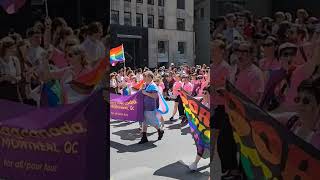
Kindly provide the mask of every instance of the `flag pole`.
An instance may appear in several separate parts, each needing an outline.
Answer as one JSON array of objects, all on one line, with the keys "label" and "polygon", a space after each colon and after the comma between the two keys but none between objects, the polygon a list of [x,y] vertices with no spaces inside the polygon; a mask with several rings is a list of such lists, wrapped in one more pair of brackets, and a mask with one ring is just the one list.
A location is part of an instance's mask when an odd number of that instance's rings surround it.
[{"label": "flag pole", "polygon": [[46,12],[46,18],[50,17],[49,16],[48,9],[48,5],[47,0],[45,0],[45,4]]}]

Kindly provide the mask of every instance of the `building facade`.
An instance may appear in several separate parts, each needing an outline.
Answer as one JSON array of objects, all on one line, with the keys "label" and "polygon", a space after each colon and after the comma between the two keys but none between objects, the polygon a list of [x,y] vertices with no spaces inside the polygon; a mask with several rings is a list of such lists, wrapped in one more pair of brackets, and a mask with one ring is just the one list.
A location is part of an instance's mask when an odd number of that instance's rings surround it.
[{"label": "building facade", "polygon": [[209,64],[210,62],[210,0],[195,0],[195,10],[194,14],[195,20],[194,19],[195,43],[195,48],[196,58],[195,63],[198,64]]},{"label": "building facade", "polygon": [[[194,24],[194,0],[111,0],[111,12],[110,16],[111,32],[114,26],[118,29],[123,29],[122,36],[115,32],[116,39],[119,44],[131,38],[141,42],[135,43],[146,47],[132,45],[128,47],[124,42],[125,49],[129,54],[134,62],[134,67],[140,67],[147,66],[151,68],[154,68],[160,65],[167,65],[170,63],[180,64],[185,62],[192,65],[194,64],[194,32],[193,28]],[[141,29],[141,31],[147,30],[147,36],[144,32],[138,36],[132,33],[132,29]],[[134,50],[127,48],[142,49],[144,50],[140,52],[132,53]],[[143,42],[147,40],[147,44]]]}]

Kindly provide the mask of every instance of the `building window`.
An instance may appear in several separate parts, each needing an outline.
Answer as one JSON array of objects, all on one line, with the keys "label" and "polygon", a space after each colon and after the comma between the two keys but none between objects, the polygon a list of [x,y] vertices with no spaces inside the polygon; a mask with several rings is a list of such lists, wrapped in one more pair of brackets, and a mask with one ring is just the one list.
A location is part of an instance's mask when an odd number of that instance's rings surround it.
[{"label": "building window", "polygon": [[185,29],[185,20],[183,19],[178,18],[177,21],[177,30],[179,30],[184,31]]},{"label": "building window", "polygon": [[137,3],[143,3],[143,0],[136,0]]},{"label": "building window", "polygon": [[129,12],[125,12],[124,15],[124,25],[131,26],[131,13]]},{"label": "building window", "polygon": [[166,52],[165,45],[165,41],[158,41],[158,54],[165,54]]},{"label": "building window", "polygon": [[131,0],[123,0],[126,1],[131,2]]},{"label": "building window", "polygon": [[178,42],[178,53],[181,54],[185,54],[185,42]]},{"label": "building window", "polygon": [[177,0],[177,9],[185,9],[185,0]]},{"label": "building window", "polygon": [[148,4],[153,5],[154,5],[154,0],[148,0]]},{"label": "building window", "polygon": [[201,17],[203,20],[204,16],[205,12],[204,13],[204,8],[201,8],[200,13],[201,11]]},{"label": "building window", "polygon": [[148,27],[150,28],[154,28],[154,16],[152,15],[148,15]]},{"label": "building window", "polygon": [[158,6],[160,6],[164,7],[164,0],[158,0]]},{"label": "building window", "polygon": [[139,27],[143,27],[143,14],[136,14],[136,26]]},{"label": "building window", "polygon": [[112,10],[111,13],[111,24],[119,24],[119,11],[116,11]]},{"label": "building window", "polygon": [[159,24],[158,22],[159,26],[159,29],[164,29],[164,16],[159,16]]}]

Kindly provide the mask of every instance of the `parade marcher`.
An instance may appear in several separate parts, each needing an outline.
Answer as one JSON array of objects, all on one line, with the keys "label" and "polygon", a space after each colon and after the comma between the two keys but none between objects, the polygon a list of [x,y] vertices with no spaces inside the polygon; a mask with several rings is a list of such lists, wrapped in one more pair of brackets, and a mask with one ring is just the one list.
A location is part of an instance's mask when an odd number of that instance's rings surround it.
[{"label": "parade marcher", "polygon": [[157,118],[156,113],[157,109],[157,105],[156,101],[158,100],[159,96],[159,91],[156,85],[153,81],[154,77],[154,74],[150,71],[144,72],[143,79],[146,84],[145,83],[145,87],[142,91],[143,96],[144,94],[144,120],[142,124],[142,136],[141,140],[138,144],[143,144],[147,142],[148,142],[147,133],[147,129],[149,125],[154,127],[157,129],[158,133],[158,140],[161,140],[163,136],[164,132],[161,128],[161,124],[159,119]]}]

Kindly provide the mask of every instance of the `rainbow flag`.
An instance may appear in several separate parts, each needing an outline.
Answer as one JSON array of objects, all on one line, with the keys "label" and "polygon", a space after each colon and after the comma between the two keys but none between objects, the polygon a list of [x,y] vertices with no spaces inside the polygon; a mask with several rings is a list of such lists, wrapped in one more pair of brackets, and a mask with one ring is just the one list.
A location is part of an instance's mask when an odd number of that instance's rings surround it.
[{"label": "rainbow flag", "polygon": [[144,81],[142,79],[141,81],[132,87],[132,88],[136,90],[140,90],[143,86],[144,85]]},{"label": "rainbow flag", "polygon": [[63,104],[63,93],[62,88],[59,81],[57,80],[53,80],[43,84],[43,85],[41,93],[41,99],[40,101],[41,107],[56,107],[62,104]]},{"label": "rainbow flag", "polygon": [[78,77],[75,81],[75,82],[88,86],[94,86],[98,84],[105,74],[106,73],[107,65],[107,61],[104,59],[102,59],[96,66],[95,68],[94,68],[90,71]]},{"label": "rainbow flag", "polygon": [[193,138],[195,141],[198,148],[199,149],[204,149],[209,150],[210,148],[210,109],[205,106],[200,102],[196,99],[188,95],[188,94],[185,90],[181,89],[180,95],[185,111],[191,131]]},{"label": "rainbow flag", "polygon": [[26,1],[27,0],[0,0],[0,6],[2,6],[2,7],[6,12],[6,13],[10,14],[14,14],[15,13],[22,7],[23,7]]},{"label": "rainbow flag", "polygon": [[112,66],[114,66],[119,62],[124,62],[125,60],[124,50],[123,45],[121,45],[117,47],[110,50],[110,62]]}]

